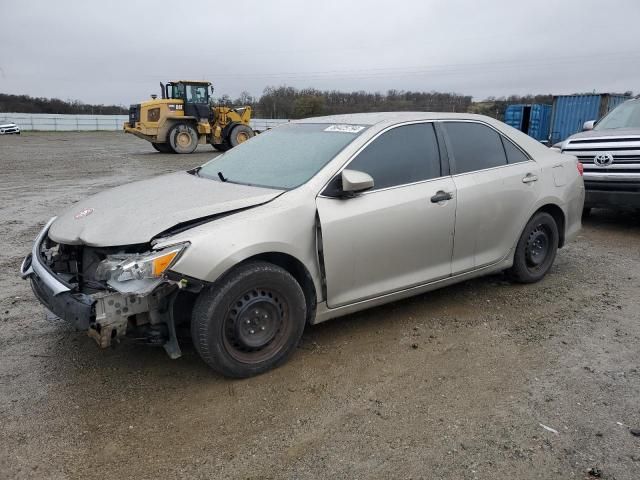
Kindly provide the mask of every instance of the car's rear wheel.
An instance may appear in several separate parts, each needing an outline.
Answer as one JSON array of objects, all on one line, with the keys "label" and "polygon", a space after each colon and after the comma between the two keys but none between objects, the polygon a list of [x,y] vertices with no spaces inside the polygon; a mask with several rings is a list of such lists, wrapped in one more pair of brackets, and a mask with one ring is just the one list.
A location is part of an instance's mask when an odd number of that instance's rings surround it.
[{"label": "car's rear wheel", "polygon": [[555,259],[559,243],[559,236],[557,224],[552,216],[545,212],[539,212],[532,217],[525,227],[516,247],[513,266],[508,271],[509,276],[516,281],[523,283],[532,283],[541,280],[551,267]]},{"label": "car's rear wheel", "polygon": [[256,375],[282,364],[295,350],[304,330],[306,311],[305,297],[299,284],[286,270],[266,262],[251,262],[237,267],[215,284],[201,292],[193,310],[191,328],[193,341],[199,354],[208,365],[225,376],[239,378]]}]

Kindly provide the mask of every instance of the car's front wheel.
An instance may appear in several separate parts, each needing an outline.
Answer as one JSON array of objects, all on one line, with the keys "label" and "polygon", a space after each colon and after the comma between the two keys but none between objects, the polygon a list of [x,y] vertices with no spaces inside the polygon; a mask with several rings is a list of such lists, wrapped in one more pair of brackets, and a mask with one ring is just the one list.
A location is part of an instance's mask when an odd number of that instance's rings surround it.
[{"label": "car's front wheel", "polygon": [[532,283],[541,280],[551,267],[555,259],[559,243],[558,227],[554,219],[549,213],[539,212],[532,217],[525,227],[516,248],[513,265],[508,273],[512,279],[521,283]]},{"label": "car's front wheel", "polygon": [[282,364],[295,350],[304,330],[306,314],[305,297],[299,284],[286,270],[266,262],[252,262],[238,266],[219,281],[201,292],[193,311],[191,325],[191,332],[194,344],[199,354],[208,365],[225,376],[239,378],[256,375]]}]

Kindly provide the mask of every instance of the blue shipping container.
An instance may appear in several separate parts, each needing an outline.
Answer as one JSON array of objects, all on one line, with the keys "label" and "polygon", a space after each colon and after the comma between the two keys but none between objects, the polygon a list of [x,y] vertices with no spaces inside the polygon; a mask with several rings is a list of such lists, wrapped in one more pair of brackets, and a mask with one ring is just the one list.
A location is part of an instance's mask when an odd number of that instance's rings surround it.
[{"label": "blue shipping container", "polygon": [[570,95],[554,96],[551,120],[550,139],[552,144],[562,141],[568,137],[582,130],[584,122],[592,120],[598,120],[621,103],[629,99],[631,97],[617,94],[588,94],[584,95]]},{"label": "blue shipping container", "polygon": [[504,115],[504,122],[509,125],[521,131],[522,127],[523,120],[524,114],[524,109],[525,105],[517,104],[507,106]]},{"label": "blue shipping container", "polygon": [[531,108],[528,135],[540,141],[548,141],[551,115],[552,110],[551,105],[541,104],[534,104]]},{"label": "blue shipping container", "polygon": [[504,118],[505,123],[519,130],[540,141],[548,140],[551,112],[551,105],[539,104],[528,105],[522,104],[509,105],[505,111]]}]

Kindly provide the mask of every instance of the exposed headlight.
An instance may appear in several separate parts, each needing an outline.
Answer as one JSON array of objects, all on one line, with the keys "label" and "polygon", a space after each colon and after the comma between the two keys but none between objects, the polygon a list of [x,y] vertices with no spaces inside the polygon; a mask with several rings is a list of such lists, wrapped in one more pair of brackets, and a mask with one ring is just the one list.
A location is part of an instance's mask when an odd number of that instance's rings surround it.
[{"label": "exposed headlight", "polygon": [[102,281],[113,280],[119,282],[131,280],[152,279],[160,277],[179,257],[182,252],[190,244],[184,243],[164,248],[164,249],[143,254],[120,254],[110,255],[98,265],[95,274],[96,279]]}]

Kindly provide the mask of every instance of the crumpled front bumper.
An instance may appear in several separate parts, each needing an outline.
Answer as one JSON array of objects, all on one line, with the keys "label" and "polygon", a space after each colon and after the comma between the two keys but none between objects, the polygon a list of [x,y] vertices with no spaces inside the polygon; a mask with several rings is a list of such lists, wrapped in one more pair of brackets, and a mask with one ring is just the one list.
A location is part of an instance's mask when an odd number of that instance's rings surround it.
[{"label": "crumpled front bumper", "polygon": [[[20,270],[21,278],[30,280],[33,292],[40,302],[56,316],[71,323],[79,330],[85,331],[103,348],[110,346],[115,339],[126,335],[130,317],[147,313],[151,324],[172,324],[173,319],[167,313],[167,305],[172,295],[178,288],[176,284],[158,279],[157,283],[141,292],[122,292],[106,290],[89,295],[79,292],[49,269],[41,257],[41,245],[46,238],[50,227],[57,217],[53,217],[45,226],[36,239],[31,253],[23,260]],[[173,359],[181,355],[177,343],[171,346],[171,351],[165,347]]]},{"label": "crumpled front bumper", "polygon": [[40,247],[46,236],[51,225],[55,220],[55,216],[45,226],[36,239],[31,253],[23,260],[20,270],[21,278],[30,280],[32,289],[35,295],[42,304],[57,316],[73,324],[80,330],[88,330],[95,317],[95,301],[91,296],[77,292],[73,292],[70,286],[50,271],[40,258]]}]

